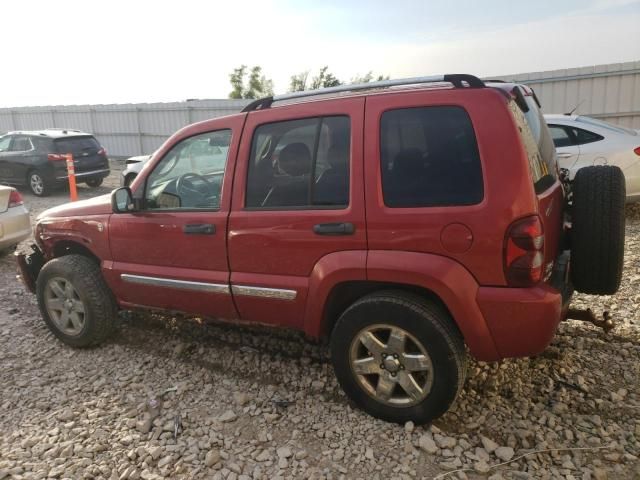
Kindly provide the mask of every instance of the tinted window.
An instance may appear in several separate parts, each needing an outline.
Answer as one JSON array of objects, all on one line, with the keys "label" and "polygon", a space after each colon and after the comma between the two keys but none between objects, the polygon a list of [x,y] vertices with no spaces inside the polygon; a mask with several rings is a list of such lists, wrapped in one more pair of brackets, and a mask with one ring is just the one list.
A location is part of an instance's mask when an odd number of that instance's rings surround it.
[{"label": "tinted window", "polygon": [[90,136],[84,137],[76,136],[78,137],[71,137],[55,140],[55,142],[58,153],[95,153],[100,149],[100,145],[95,138]]},{"label": "tinted window", "polygon": [[580,145],[594,142],[602,140],[604,137],[592,132],[578,128],[573,127],[572,130],[574,134],[575,138],[576,144]]},{"label": "tinted window", "polygon": [[[515,101],[510,101],[509,106],[517,126],[521,140],[527,154],[530,169],[536,193],[540,193],[544,191],[554,183],[556,176],[555,151],[555,147],[547,126],[541,121],[537,126],[536,132],[539,136],[535,137],[533,132],[524,114]],[[531,99],[531,104],[529,104],[529,110],[534,110],[537,116],[541,118],[541,113]],[[524,97],[529,100],[532,97]]]},{"label": "tinted window", "polygon": [[565,147],[572,146],[573,144],[572,138],[564,127],[553,125],[548,125],[553,139],[554,144],[557,148],[561,147]]},{"label": "tinted window", "polygon": [[0,151],[7,151],[11,142],[11,136],[7,136],[3,137],[0,137]]},{"label": "tinted window", "polygon": [[392,207],[416,207],[477,204],[483,199],[483,183],[480,159],[474,131],[468,114],[461,107],[443,106],[394,110],[383,113],[381,123],[381,160],[383,193],[385,205]]},{"label": "tinted window", "polygon": [[16,136],[11,146],[10,150],[16,152],[20,152],[32,150],[33,148],[32,144],[29,138],[25,136]]},{"label": "tinted window", "polygon": [[337,116],[287,121],[261,125],[254,131],[247,183],[246,208],[316,207],[344,207],[348,205],[349,194],[350,122],[347,116]]},{"label": "tinted window", "polygon": [[150,210],[165,209],[207,209],[214,210],[219,208],[222,184],[231,137],[230,129],[197,135],[183,140],[177,144],[163,157],[150,174],[147,180],[145,196],[145,207]]}]

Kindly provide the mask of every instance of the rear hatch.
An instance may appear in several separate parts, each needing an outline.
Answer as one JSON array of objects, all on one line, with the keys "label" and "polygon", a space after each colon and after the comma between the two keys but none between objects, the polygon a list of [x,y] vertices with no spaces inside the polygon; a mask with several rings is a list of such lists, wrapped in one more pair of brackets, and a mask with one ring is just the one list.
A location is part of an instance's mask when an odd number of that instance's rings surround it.
[{"label": "rear hatch", "polygon": [[108,160],[105,151],[93,136],[82,136],[78,135],[56,139],[54,142],[56,146],[57,153],[64,154],[70,153],[73,155],[76,174],[106,169],[108,168]]},{"label": "rear hatch", "polygon": [[546,123],[534,92],[528,87],[515,85],[511,93],[514,99],[510,103],[512,113],[516,121],[523,145],[528,155],[532,181],[538,201],[538,214],[542,222],[544,237],[544,264],[543,279],[548,280],[552,273],[555,261],[560,251],[562,236],[564,216],[564,195],[563,188],[558,178],[558,171],[556,153],[550,132]]}]

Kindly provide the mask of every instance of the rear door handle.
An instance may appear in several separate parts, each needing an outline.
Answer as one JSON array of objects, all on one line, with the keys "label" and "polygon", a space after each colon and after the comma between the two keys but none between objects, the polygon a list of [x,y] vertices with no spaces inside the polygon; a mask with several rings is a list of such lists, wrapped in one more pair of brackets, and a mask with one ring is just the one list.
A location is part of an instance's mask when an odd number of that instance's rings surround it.
[{"label": "rear door handle", "polygon": [[559,152],[561,153],[557,153],[558,158],[568,158],[573,156],[576,154],[564,152]]},{"label": "rear door handle", "polygon": [[314,225],[313,230],[317,235],[327,235],[332,236],[339,235],[352,235],[355,231],[355,226],[351,223],[323,223]]},{"label": "rear door handle", "polygon": [[196,234],[211,235],[215,234],[216,230],[215,225],[211,224],[188,224],[183,226],[183,232],[186,234]]}]

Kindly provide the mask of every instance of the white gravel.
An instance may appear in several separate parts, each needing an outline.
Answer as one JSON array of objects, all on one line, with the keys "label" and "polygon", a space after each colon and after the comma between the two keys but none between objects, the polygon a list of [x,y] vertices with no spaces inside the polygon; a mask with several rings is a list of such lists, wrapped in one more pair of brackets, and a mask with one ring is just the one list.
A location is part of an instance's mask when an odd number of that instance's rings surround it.
[{"label": "white gravel", "polygon": [[[613,297],[575,296],[574,305],[610,310],[619,326],[609,335],[589,324],[572,321],[563,323],[552,345],[538,358],[505,361],[498,364],[470,363],[469,380],[452,410],[430,427],[386,424],[352,408],[335,381],[325,347],[308,344],[296,333],[234,326],[147,314],[121,314],[119,331],[104,347],[76,351],[55,340],[43,324],[34,299],[16,282],[14,260],[6,254],[0,260],[0,478],[96,478],[121,479],[194,478],[258,479],[289,478],[440,478],[450,470],[464,469],[445,478],[535,479],[640,479],[640,312],[640,206],[627,207],[627,252],[622,290]],[[24,195],[34,213],[67,200],[63,192],[44,200]],[[81,186],[81,198],[108,191],[117,181],[115,172],[106,186],[93,191]],[[530,451],[555,449],[523,457]]]}]

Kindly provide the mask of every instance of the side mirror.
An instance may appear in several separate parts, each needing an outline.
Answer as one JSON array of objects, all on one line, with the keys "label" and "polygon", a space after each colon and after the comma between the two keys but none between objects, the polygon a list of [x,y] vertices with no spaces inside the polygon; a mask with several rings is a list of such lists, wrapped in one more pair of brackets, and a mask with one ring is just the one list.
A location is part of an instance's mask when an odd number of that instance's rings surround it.
[{"label": "side mirror", "polygon": [[114,213],[129,213],[135,211],[135,206],[133,198],[131,191],[129,187],[121,187],[114,190],[111,195],[111,201],[112,209]]}]

